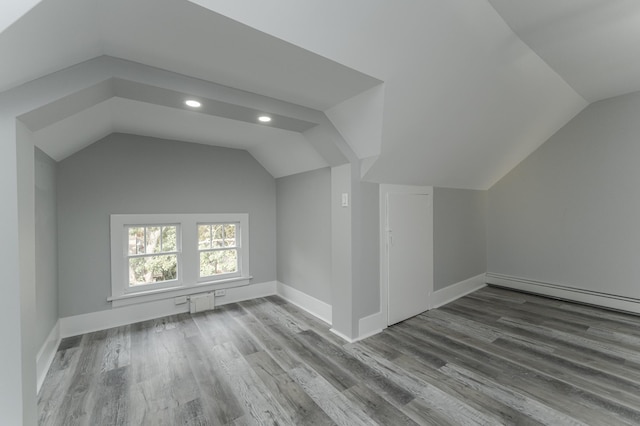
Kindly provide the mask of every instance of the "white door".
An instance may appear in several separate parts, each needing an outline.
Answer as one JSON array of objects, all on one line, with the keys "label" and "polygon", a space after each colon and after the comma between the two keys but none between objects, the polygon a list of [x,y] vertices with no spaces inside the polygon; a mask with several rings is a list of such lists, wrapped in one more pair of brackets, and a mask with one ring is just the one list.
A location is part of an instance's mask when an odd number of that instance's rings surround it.
[{"label": "white door", "polygon": [[388,325],[394,324],[423,312],[429,309],[429,298],[431,294],[433,277],[432,268],[433,263],[432,222],[431,194],[417,193],[401,193],[387,192],[387,199],[388,304]]}]

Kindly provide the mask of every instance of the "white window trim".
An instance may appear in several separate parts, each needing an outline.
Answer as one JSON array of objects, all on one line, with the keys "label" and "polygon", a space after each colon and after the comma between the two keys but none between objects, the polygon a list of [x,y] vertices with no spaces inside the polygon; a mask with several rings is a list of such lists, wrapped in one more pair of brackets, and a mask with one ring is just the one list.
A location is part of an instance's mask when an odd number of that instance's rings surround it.
[{"label": "white window trim", "polygon": [[[107,299],[115,307],[187,295],[219,289],[236,287],[249,284],[251,277],[249,269],[249,225],[248,214],[239,213],[234,214],[115,214],[110,216],[111,254],[111,296]],[[126,243],[125,227],[139,225],[161,225],[175,224],[179,226],[181,242],[177,280],[165,282],[153,287],[134,291],[129,287],[126,262],[127,258],[125,251]],[[239,223],[240,229],[239,254],[239,275],[231,278],[226,274],[217,279],[210,277],[200,279],[199,274],[199,259],[197,225],[201,223],[221,223]]]}]

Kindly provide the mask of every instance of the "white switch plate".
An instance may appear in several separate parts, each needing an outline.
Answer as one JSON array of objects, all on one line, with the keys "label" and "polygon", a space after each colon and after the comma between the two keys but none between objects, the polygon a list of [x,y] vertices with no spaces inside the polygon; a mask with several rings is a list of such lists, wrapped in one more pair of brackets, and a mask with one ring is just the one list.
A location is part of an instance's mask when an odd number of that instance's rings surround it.
[{"label": "white switch plate", "polygon": [[217,289],[219,290],[215,290],[214,294],[216,295],[214,296],[225,296],[226,294],[226,290],[224,289]]},{"label": "white switch plate", "polygon": [[177,296],[179,297],[175,297],[174,300],[175,305],[178,305],[187,303],[187,297],[185,296]]},{"label": "white switch plate", "polygon": [[344,207],[348,207],[349,205],[349,194],[347,193],[342,193],[341,200],[341,206]]}]

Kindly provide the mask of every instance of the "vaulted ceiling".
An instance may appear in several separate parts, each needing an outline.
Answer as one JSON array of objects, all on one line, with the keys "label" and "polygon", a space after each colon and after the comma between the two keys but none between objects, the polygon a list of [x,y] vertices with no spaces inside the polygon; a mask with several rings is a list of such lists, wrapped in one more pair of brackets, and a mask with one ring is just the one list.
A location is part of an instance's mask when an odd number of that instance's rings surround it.
[{"label": "vaulted ceiling", "polygon": [[[271,99],[324,113],[363,163],[363,178],[369,181],[487,189],[592,101],[640,90],[640,57],[635,51],[640,42],[640,3],[632,0],[498,0],[408,1],[362,0],[285,0],[232,2],[220,0],[6,0],[0,22],[0,92],[104,54],[173,72],[177,81],[186,76],[260,95],[262,110]],[[225,117],[201,114],[126,96],[118,96],[37,129],[36,144],[59,160],[114,130],[247,149],[276,177],[328,165],[312,132],[270,128]],[[288,154],[294,145],[298,153],[293,168]]]},{"label": "vaulted ceiling", "polygon": [[488,0],[522,40],[545,61],[575,90],[588,101],[592,102],[640,90],[640,56],[639,52],[640,32],[640,3],[635,0],[615,0],[611,1],[593,0],[538,0],[534,1],[518,0]]}]

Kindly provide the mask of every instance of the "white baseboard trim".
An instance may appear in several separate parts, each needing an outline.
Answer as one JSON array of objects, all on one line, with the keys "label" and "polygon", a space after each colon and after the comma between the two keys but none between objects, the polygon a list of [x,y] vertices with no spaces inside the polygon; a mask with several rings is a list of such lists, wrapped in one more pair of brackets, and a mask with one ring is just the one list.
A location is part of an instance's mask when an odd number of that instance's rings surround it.
[{"label": "white baseboard trim", "polygon": [[[433,292],[430,305],[430,309],[437,308],[475,291],[486,286],[485,279],[485,274],[481,274],[476,276],[452,285],[440,290]],[[349,339],[340,333],[333,330],[333,332],[349,342],[353,342],[364,339],[381,332],[388,326],[382,312],[378,312],[370,315],[359,320],[359,336],[355,339]]]},{"label": "white baseboard trim", "polygon": [[[142,321],[188,312],[189,308],[189,303],[175,305],[174,299],[171,298],[132,305],[124,306],[107,310],[61,318],[59,321],[60,325],[60,338],[68,337],[130,324]],[[276,294],[276,281],[252,284],[246,286],[226,289],[226,296],[216,297],[216,305],[222,305]]]},{"label": "white baseboard trim", "polygon": [[182,313],[189,311],[189,303],[179,305],[175,305],[173,298],[162,300],[142,303],[135,305],[131,305],[95,312],[66,317],[60,319],[60,333],[63,338],[107,329],[170,315]]},{"label": "white baseboard trim", "polygon": [[542,295],[554,298],[594,305],[611,309],[640,314],[640,299],[633,298],[566,286],[558,284],[539,281],[517,277],[494,273],[486,273],[486,282],[489,284]]},{"label": "white baseboard trim", "polygon": [[387,326],[387,325],[382,312],[377,312],[364,318],[359,319],[359,334],[357,340],[361,340],[379,333],[383,331]]},{"label": "white baseboard trim", "polygon": [[277,282],[277,294],[284,299],[311,314],[330,325],[332,324],[332,306],[311,296],[281,282]]},{"label": "white baseboard trim", "polygon": [[36,360],[37,372],[37,392],[39,392],[50,367],[54,359],[61,340],[60,331],[60,321],[58,320],[55,324],[39,351],[38,351]]},{"label": "white baseboard trim", "polygon": [[359,332],[357,337],[351,338],[339,331],[333,328],[330,329],[330,331],[344,340],[349,343],[353,343],[382,332],[387,327],[384,320],[382,312],[377,312],[359,320]]},{"label": "white baseboard trim", "polygon": [[262,283],[233,288],[226,289],[226,296],[218,296],[215,298],[217,306],[259,298],[275,295],[277,294],[277,281],[271,281]]},{"label": "white baseboard trim", "polygon": [[354,339],[351,338],[333,328],[331,328],[330,331],[347,342],[348,343],[353,343],[359,340],[358,338]]},{"label": "white baseboard trim", "polygon": [[485,275],[484,273],[433,292],[431,298],[430,309],[434,309],[447,304],[455,300],[486,286],[485,279]]}]

